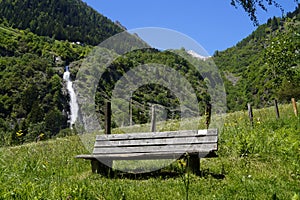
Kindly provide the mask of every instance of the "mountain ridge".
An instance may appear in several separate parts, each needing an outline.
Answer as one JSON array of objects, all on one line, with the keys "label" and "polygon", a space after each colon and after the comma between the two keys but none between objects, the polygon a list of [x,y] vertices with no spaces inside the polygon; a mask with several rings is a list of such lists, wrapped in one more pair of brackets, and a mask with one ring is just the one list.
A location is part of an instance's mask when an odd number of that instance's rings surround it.
[{"label": "mountain ridge", "polygon": [[78,42],[89,44],[94,46],[113,35],[124,31],[121,27],[96,11],[85,3],[80,0],[50,0],[46,1],[32,0],[2,0],[0,3],[0,19],[15,28],[26,30],[27,29],[36,34],[42,36],[48,36],[55,39],[62,40],[66,40],[74,42],[80,41]]}]

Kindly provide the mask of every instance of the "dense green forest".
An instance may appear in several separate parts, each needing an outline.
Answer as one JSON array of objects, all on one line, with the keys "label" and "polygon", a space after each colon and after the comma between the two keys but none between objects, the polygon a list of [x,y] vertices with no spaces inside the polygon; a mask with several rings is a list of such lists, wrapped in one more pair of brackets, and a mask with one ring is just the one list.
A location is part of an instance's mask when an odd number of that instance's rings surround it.
[{"label": "dense green forest", "polygon": [[69,103],[69,96],[63,78],[63,74],[65,66],[86,57],[93,47],[89,44],[96,45],[105,39],[124,30],[120,27],[88,6],[83,2],[79,0],[41,1],[0,0],[0,65],[1,69],[0,76],[0,145],[6,145],[17,144],[29,141],[33,141],[41,136],[45,139],[59,134],[64,135],[69,133],[68,114],[70,112]]},{"label": "dense green forest", "polygon": [[80,41],[78,42],[94,45],[98,44],[110,36],[123,31],[121,27],[114,23],[110,20],[97,12],[86,4],[80,0],[50,0],[46,1],[34,0],[0,0],[0,21],[5,21],[15,28],[23,29],[23,30],[27,29],[36,34],[43,36],[48,36],[60,40],[68,40],[74,42]]},{"label": "dense green forest", "polygon": [[[68,117],[66,113],[69,111],[67,91],[63,83],[62,77],[64,70],[64,66],[71,62],[85,57],[91,50],[91,46],[83,46],[64,41],[58,41],[51,38],[38,36],[26,30],[21,30],[10,28],[3,24],[0,24],[0,69],[0,111],[0,144],[7,143],[13,144],[27,141],[31,141],[41,134],[46,138],[58,134],[61,129],[67,128],[67,121]],[[24,137],[17,137],[16,133],[23,136]]]},{"label": "dense green forest", "polygon": [[[135,50],[117,58],[102,75],[102,78],[100,79],[98,89],[96,95],[96,103],[99,111],[103,117],[104,111],[104,102],[111,99],[115,85],[121,78],[126,79],[125,73],[136,67],[146,66],[146,68],[155,68],[155,83],[149,81],[150,83],[142,86],[135,91],[132,91],[133,111],[133,122],[138,124],[150,122],[151,116],[150,118],[151,105],[155,104],[159,105],[165,109],[166,119],[173,119],[188,115],[193,116],[194,112],[193,107],[190,102],[183,102],[189,100],[188,96],[192,96],[185,89],[186,85],[180,82],[181,78],[173,76],[171,81],[167,74],[168,73],[173,73],[164,68],[158,68],[161,66],[165,66],[173,69],[177,72],[179,72],[178,76],[184,77],[192,86],[196,94],[197,100],[199,103],[199,112],[202,116],[205,111],[205,107],[208,102],[210,102],[210,97],[207,93],[207,87],[201,74],[192,64],[182,57],[177,54],[170,51],[160,51],[156,49],[148,48],[150,49]],[[171,85],[176,86],[177,91],[186,92],[184,101],[180,103],[178,97],[171,89]],[[151,72],[145,70],[134,75],[147,80],[147,76],[151,76]],[[181,113],[180,105],[187,105],[184,111],[185,114]],[[129,101],[123,107],[123,111],[128,110]],[[169,83],[169,88],[162,86],[168,81]]]},{"label": "dense green forest", "polygon": [[241,110],[246,108],[247,103],[251,103],[257,107],[264,107],[273,104],[273,99],[277,99],[281,102],[289,102],[291,97],[300,98],[300,76],[299,71],[300,55],[299,51],[300,47],[300,10],[299,5],[294,12],[289,13],[283,18],[270,18],[267,23],[260,26],[251,34],[236,45],[222,52],[216,51],[213,57],[214,61],[222,72],[227,92],[227,103],[229,111],[237,110]]}]

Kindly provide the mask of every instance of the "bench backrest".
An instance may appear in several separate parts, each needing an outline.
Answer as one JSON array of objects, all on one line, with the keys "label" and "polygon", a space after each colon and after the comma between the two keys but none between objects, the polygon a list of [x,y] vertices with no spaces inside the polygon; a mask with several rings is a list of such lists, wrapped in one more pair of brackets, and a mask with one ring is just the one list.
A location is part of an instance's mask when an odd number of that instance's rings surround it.
[{"label": "bench backrest", "polygon": [[134,156],[138,159],[160,158],[162,157],[167,158],[172,158],[187,153],[198,153],[203,154],[203,157],[210,152],[218,150],[218,134],[217,129],[211,129],[207,130],[188,130],[164,132],[135,133],[125,134],[97,135],[93,153],[93,155],[101,157],[111,157],[115,159],[125,159],[129,156],[131,160]]}]

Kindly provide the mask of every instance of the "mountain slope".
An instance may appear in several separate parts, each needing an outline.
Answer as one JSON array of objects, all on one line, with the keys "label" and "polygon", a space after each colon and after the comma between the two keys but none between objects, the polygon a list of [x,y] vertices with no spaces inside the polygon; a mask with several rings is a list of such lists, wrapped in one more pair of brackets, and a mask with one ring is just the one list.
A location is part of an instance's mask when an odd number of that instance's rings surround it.
[{"label": "mountain slope", "polygon": [[50,0],[46,1],[34,0],[0,0],[0,19],[7,22],[14,27],[20,29],[30,29],[30,31],[39,35],[52,37],[59,40],[67,40],[75,42],[77,41],[93,45],[96,45],[111,36],[124,30],[120,28],[121,27],[97,12],[86,4],[80,0]]},{"label": "mountain slope", "polygon": [[[0,23],[0,115],[0,146],[4,144],[16,144],[25,140],[32,141],[39,135],[43,133],[46,138],[56,134],[62,129],[66,128],[67,126],[68,98],[62,79],[63,69],[66,61],[70,62],[85,57],[89,52],[92,47],[74,44],[64,41],[59,41],[46,37],[37,36],[31,32],[10,28]],[[20,137],[15,133],[19,133]]]},{"label": "mountain slope", "polygon": [[289,101],[291,97],[300,97],[299,68],[300,59],[299,55],[300,43],[299,45],[300,19],[300,10],[298,6],[294,12],[290,13],[284,18],[273,18],[268,20],[268,23],[260,26],[253,33],[233,47],[221,52],[216,51],[213,58],[219,68],[222,72],[227,92],[227,101],[229,110],[240,110],[245,108],[247,103],[251,103],[257,107],[261,107],[272,104],[274,98],[278,99],[282,102]]},{"label": "mountain slope", "polygon": [[109,37],[122,31],[123,29],[79,0],[50,0],[46,1],[34,0],[0,0],[0,86],[0,146],[16,144],[34,140],[41,135],[45,138],[54,136],[61,132],[64,136],[68,131],[68,127],[69,97],[62,78],[65,66],[72,62],[80,60],[88,55],[92,47],[91,45],[96,45]]}]

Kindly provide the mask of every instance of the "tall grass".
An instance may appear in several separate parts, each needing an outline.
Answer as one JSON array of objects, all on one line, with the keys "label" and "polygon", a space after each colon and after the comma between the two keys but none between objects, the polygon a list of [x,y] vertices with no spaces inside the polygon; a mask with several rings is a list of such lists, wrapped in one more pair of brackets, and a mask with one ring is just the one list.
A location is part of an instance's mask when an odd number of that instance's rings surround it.
[{"label": "tall grass", "polygon": [[[280,106],[281,117],[278,121],[275,116],[274,108],[254,110],[254,126],[251,127],[246,112],[237,112],[228,114],[225,119],[225,123],[220,135],[218,158],[208,159],[201,159],[201,176],[189,175],[189,199],[300,199],[300,127],[299,118],[295,117],[290,105]],[[181,168],[176,162],[171,166],[164,169],[159,173],[146,174],[145,176],[122,174],[110,179],[91,172],[89,161],[74,159],[77,154],[89,153],[78,136],[69,137],[35,143],[26,144],[19,146],[0,149],[0,199],[139,199],[184,199],[186,195],[186,186],[182,180]]]}]

